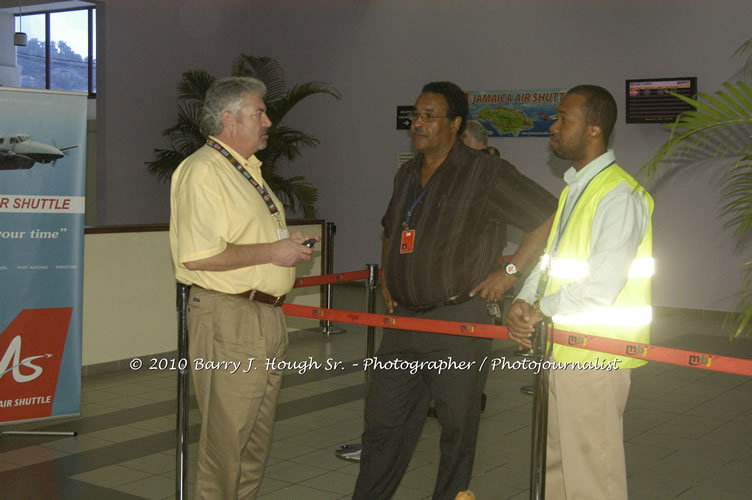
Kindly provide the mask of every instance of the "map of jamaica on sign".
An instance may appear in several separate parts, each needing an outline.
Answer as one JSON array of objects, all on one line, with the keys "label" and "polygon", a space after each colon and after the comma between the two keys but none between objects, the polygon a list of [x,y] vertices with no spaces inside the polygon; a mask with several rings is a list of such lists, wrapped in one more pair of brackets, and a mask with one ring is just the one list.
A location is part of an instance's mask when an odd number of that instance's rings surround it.
[{"label": "map of jamaica on sign", "polygon": [[567,89],[524,89],[522,90],[475,91],[468,92],[468,101],[470,108],[470,114],[469,119],[477,120],[488,130],[489,136],[512,136],[516,137],[533,136],[550,136],[549,128],[556,119],[556,109]]}]

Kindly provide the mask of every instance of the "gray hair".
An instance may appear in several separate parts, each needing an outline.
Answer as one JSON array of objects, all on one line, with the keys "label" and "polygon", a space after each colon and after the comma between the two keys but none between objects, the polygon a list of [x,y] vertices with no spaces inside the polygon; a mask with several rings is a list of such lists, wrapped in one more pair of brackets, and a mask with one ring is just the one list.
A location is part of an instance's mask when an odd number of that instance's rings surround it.
[{"label": "gray hair", "polygon": [[245,103],[246,94],[252,94],[263,100],[266,95],[266,86],[262,81],[249,77],[227,77],[222,79],[215,81],[207,91],[200,117],[200,131],[204,136],[217,135],[223,131],[222,114],[227,111],[237,117]]},{"label": "gray hair", "polygon": [[484,146],[488,146],[488,132],[482,124],[476,120],[468,120],[466,123],[466,127],[464,133],[465,134],[481,142]]}]

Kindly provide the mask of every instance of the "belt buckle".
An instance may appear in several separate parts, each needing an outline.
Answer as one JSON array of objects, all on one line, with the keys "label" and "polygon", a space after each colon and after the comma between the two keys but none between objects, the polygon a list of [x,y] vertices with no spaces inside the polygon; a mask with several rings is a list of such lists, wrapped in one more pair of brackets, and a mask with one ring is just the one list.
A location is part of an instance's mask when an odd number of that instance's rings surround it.
[{"label": "belt buckle", "polygon": [[280,303],[283,296],[277,296],[272,304],[272,306],[277,307]]},{"label": "belt buckle", "polygon": [[248,298],[250,299],[248,300],[254,300],[254,297],[257,291],[258,290],[252,289],[254,290],[250,290]]}]

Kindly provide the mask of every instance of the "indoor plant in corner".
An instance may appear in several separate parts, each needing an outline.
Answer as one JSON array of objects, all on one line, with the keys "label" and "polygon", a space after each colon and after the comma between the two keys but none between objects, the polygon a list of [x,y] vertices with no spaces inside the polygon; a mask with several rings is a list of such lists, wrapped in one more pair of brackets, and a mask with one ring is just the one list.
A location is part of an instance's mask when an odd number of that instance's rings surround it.
[{"label": "indoor plant in corner", "polygon": [[[282,69],[276,60],[270,57],[257,57],[243,54],[234,61],[231,75],[236,76],[250,76],[263,81],[267,87],[266,103],[268,115],[273,124],[269,132],[267,147],[255,154],[263,162],[262,173],[267,183],[289,210],[302,213],[305,218],[316,217],[317,189],[301,176],[285,177],[279,173],[278,168],[283,159],[289,162],[300,156],[302,147],[315,147],[319,141],[314,137],[304,132],[287,127],[282,122],[287,113],[300,101],[314,94],[327,94],[340,100],[339,92],[327,84],[317,81],[309,81],[286,88]],[[186,71],[177,86],[179,101],[177,123],[166,130],[162,134],[170,139],[171,149],[155,149],[156,159],[146,163],[148,170],[163,181],[167,181],[182,161],[205,143],[206,139],[199,130],[199,119],[207,90],[217,78],[203,70]]]},{"label": "indoor plant in corner", "polygon": [[[726,227],[734,231],[740,245],[744,245],[752,234],[752,86],[740,80],[734,83],[725,82],[722,89],[712,94],[699,93],[695,99],[672,94],[692,106],[693,110],[682,113],[673,124],[667,126],[671,133],[669,140],[661,146],[655,155],[642,169],[642,173],[649,177],[661,170],[686,166],[700,161],[729,159],[729,162],[715,162],[718,166],[725,169],[721,194],[723,213],[727,218]],[[744,263],[744,272],[734,333],[736,337],[752,335],[752,260]],[[747,54],[746,73],[752,75],[752,38],[736,49],[735,55]]]}]

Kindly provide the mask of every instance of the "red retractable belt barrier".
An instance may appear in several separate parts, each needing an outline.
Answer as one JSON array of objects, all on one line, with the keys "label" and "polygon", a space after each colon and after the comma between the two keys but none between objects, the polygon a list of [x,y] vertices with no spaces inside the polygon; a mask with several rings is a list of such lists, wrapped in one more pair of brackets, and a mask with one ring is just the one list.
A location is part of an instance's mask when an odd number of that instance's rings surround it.
[{"label": "red retractable belt barrier", "polygon": [[620,355],[634,358],[702,369],[743,375],[752,376],[752,360],[691,351],[646,344],[637,343],[582,334],[555,329],[553,336],[554,343],[574,347]]},{"label": "red retractable belt barrier", "polygon": [[339,310],[320,308],[291,304],[285,304],[281,307],[286,315],[322,320],[326,320],[364,325],[369,326],[447,334],[487,338],[508,338],[507,328],[488,324],[465,323],[452,321],[422,319]]},{"label": "red retractable belt barrier", "polygon": [[[713,371],[752,376],[752,360],[684,350],[618,340],[555,329],[553,335],[553,342],[563,345],[652,361]],[[508,331],[506,327],[484,324],[414,318],[330,309],[291,304],[285,304],[281,307],[286,315],[320,320],[324,320],[378,327],[484,338],[508,339]],[[294,287],[311,286],[330,283],[337,283],[368,278],[368,271],[357,271],[324,276],[297,279]]]},{"label": "red retractable belt barrier", "polygon": [[[308,277],[296,278],[294,288],[339,283],[364,279],[368,279],[368,270],[356,271],[327,275]],[[379,276],[381,276],[381,271],[379,271]]]}]

